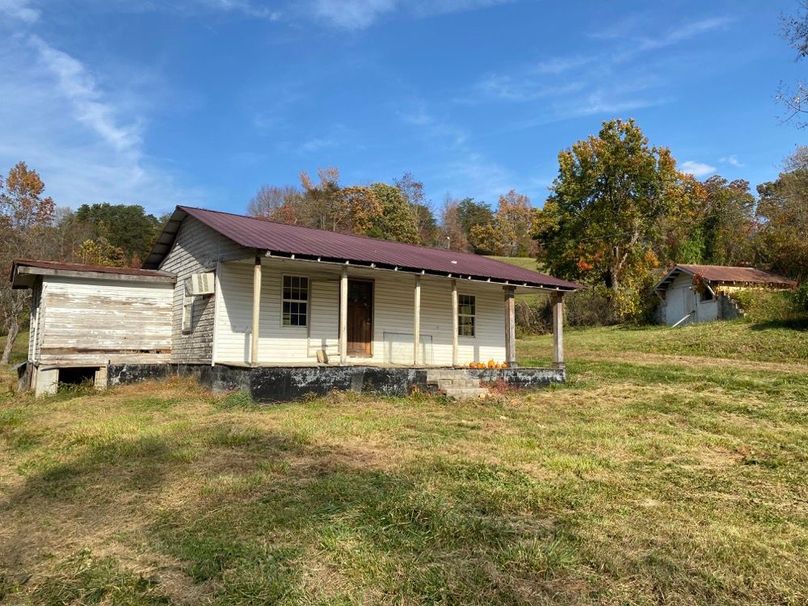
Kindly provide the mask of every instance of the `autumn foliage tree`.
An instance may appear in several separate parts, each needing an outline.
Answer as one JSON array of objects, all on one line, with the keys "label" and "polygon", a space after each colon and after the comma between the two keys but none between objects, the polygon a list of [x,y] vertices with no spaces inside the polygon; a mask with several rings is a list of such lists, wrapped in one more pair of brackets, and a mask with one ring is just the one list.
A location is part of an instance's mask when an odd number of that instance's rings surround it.
[{"label": "autumn foliage tree", "polygon": [[367,185],[342,186],[339,182],[340,174],[336,168],[318,169],[317,181],[302,171],[300,189],[288,187],[278,188],[265,186],[260,189],[248,206],[250,214],[289,224],[294,224],[337,232],[364,235],[404,242],[429,244],[440,239],[435,221],[423,195],[423,185],[407,173],[393,185],[378,183]]},{"label": "autumn foliage tree", "polygon": [[660,239],[660,223],[671,211],[673,200],[682,195],[682,178],[668,149],[650,146],[648,140],[634,121],[613,120],[604,123],[598,135],[588,137],[559,154],[559,172],[551,187],[551,195],[536,217],[535,233],[540,249],[540,259],[551,273],[590,284],[600,284],[609,289],[616,303],[627,316],[636,312],[638,283],[658,261],[655,250]]},{"label": "autumn foliage tree", "polygon": [[[28,168],[24,162],[20,162],[11,168],[4,181],[0,176],[0,266],[8,269],[14,258],[38,256],[43,234],[52,221],[55,209],[54,201],[49,197],[44,196],[45,185],[37,172]],[[28,291],[22,290],[13,290],[6,279],[0,282],[0,309],[6,340],[0,363],[8,364],[13,346],[19,333],[27,311]]]},{"label": "autumn foliage tree", "polygon": [[759,263],[779,272],[804,282],[808,279],[808,147],[801,147],[787,160],[785,169],[775,181],[762,184],[757,187],[760,199],[757,210],[759,228],[754,244]]},{"label": "autumn foliage tree", "polygon": [[500,196],[497,209],[486,222],[479,222],[470,228],[469,239],[475,251],[495,255],[523,257],[535,255],[536,246],[532,230],[535,211],[532,206],[528,197],[511,189],[507,194]]}]

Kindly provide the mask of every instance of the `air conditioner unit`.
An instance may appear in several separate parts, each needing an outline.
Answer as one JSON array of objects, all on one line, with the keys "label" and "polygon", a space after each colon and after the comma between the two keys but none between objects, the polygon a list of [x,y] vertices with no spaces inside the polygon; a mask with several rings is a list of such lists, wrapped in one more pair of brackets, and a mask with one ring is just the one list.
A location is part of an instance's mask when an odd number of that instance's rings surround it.
[{"label": "air conditioner unit", "polygon": [[214,293],[215,285],[215,279],[213,271],[212,272],[193,274],[186,280],[186,294],[190,296],[210,295]]}]

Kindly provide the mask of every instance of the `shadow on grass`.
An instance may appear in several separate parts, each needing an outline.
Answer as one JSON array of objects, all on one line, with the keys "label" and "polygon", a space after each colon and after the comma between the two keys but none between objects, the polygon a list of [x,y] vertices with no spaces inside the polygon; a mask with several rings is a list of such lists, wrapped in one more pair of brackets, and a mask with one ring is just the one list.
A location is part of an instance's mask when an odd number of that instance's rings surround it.
[{"label": "shadow on grass", "polygon": [[[226,420],[201,431],[173,430],[127,438],[87,437],[73,443],[78,453],[31,470],[25,483],[0,506],[0,515],[12,513],[36,520],[45,518],[81,548],[92,546],[91,535],[132,539],[177,562],[187,583],[216,603],[353,603],[366,601],[420,603],[525,603],[559,594],[554,579],[578,562],[575,537],[562,521],[563,513],[585,505],[583,494],[556,483],[540,483],[523,472],[491,464],[436,457],[416,461],[404,467],[392,467],[361,450],[332,445],[315,445],[295,434],[265,430]],[[57,572],[29,583],[31,588],[46,587],[48,596],[70,596],[76,603],[114,594],[116,586],[125,586],[128,604],[152,604],[171,597],[169,589],[142,580],[113,561],[82,553],[66,558],[56,569],[62,571],[78,567],[73,575]],[[53,548],[46,544],[31,545],[31,527],[18,521],[5,536],[7,557],[0,557],[0,572],[23,566],[14,554]]]},{"label": "shadow on grass", "polygon": [[786,329],[800,331],[808,331],[808,317],[804,317],[800,318],[797,318],[785,320],[773,320],[762,322],[758,322],[751,325],[751,329],[757,331],[775,329]]}]

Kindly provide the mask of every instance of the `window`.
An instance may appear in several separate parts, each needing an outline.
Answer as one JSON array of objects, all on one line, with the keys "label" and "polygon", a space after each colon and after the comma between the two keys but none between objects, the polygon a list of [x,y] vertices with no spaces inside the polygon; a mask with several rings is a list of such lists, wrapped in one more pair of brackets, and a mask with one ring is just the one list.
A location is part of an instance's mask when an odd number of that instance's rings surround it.
[{"label": "window", "polygon": [[183,292],[182,321],[182,333],[186,334],[192,332],[192,323],[193,313],[194,297],[188,295]]},{"label": "window", "polygon": [[307,326],[309,287],[309,279],[306,277],[294,276],[283,276],[283,283],[282,310],[282,326],[303,327]]},{"label": "window", "polygon": [[458,302],[458,336],[475,337],[475,316],[476,310],[475,297],[468,295],[459,295]]}]

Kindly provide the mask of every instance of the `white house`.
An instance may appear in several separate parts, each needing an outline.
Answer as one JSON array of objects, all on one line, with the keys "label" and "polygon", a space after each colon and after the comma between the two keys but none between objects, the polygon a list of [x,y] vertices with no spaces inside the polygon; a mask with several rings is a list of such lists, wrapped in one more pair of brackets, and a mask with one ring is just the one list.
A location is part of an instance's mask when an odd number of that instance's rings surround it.
[{"label": "white house", "polygon": [[173,364],[254,368],[269,367],[467,367],[473,362],[515,367],[514,294],[542,289],[553,294],[556,314],[555,365],[563,369],[562,321],[563,295],[578,287],[573,283],[476,255],[281,224],[258,218],[187,207],[177,207],[141,270],[123,270],[18,260],[12,271],[13,286],[33,289],[29,362],[52,391],[60,369],[121,364]]},{"label": "white house", "polygon": [[796,287],[796,282],[772,273],[748,267],[678,264],[671,269],[654,288],[661,301],[659,316],[661,321],[671,326],[676,326],[693,323],[737,318],[741,312],[737,304],[732,300],[731,291],[737,288],[750,288],[788,289]]}]

